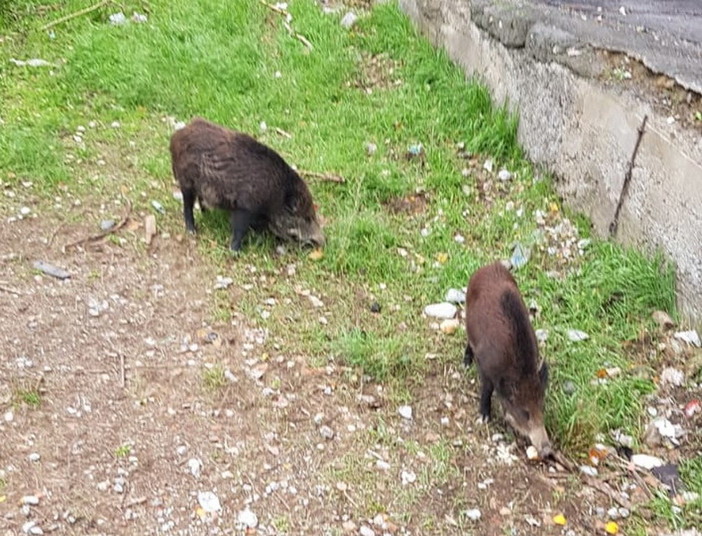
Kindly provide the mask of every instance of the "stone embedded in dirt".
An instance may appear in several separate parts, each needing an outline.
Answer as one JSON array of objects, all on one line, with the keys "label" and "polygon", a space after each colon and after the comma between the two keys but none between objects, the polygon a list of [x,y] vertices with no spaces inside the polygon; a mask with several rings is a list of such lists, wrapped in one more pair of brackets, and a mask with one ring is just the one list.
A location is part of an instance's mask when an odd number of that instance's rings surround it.
[{"label": "stone embedded in dirt", "polygon": [[59,279],[63,280],[71,277],[68,272],[51,264],[47,263],[43,261],[35,261],[33,264],[34,269],[38,270],[49,276]]},{"label": "stone embedded in dirt", "polygon": [[87,303],[88,307],[88,314],[93,317],[99,317],[101,314],[109,309],[109,303],[105,300],[99,300],[90,296]]},{"label": "stone embedded in dirt", "polygon": [[22,530],[25,534],[36,535],[43,535],[43,530],[37,525],[35,521],[30,521],[25,522],[22,526]]},{"label": "stone embedded in dirt", "polygon": [[334,435],[334,431],[328,426],[324,425],[319,428],[319,432],[321,436],[325,439],[329,440],[333,439]]},{"label": "stone embedded in dirt", "polygon": [[631,448],[633,445],[633,437],[624,433],[621,430],[617,429],[611,431],[610,434],[616,443],[617,442],[620,446]]},{"label": "stone embedded in dirt", "polygon": [[30,453],[28,456],[28,460],[31,462],[35,462],[39,461],[41,457],[39,453]]},{"label": "stone embedded in dirt", "polygon": [[111,229],[115,226],[115,221],[113,220],[102,220],[100,223],[100,227],[102,231],[107,231]]},{"label": "stone embedded in dirt", "polygon": [[512,179],[512,173],[506,169],[502,168],[498,173],[498,178],[499,180],[504,182],[508,181]]},{"label": "stone embedded in dirt", "polygon": [[198,502],[204,511],[208,513],[212,513],[221,510],[221,505],[219,499],[216,494],[210,491],[205,491],[203,492],[198,492]]},{"label": "stone embedded in dirt", "polygon": [[202,461],[196,458],[191,458],[187,464],[189,469],[191,473],[195,478],[199,478],[201,476],[201,472],[203,464]]},{"label": "stone embedded in dirt", "polygon": [[466,517],[472,521],[477,522],[475,521],[481,520],[480,519],[482,515],[480,510],[476,508],[472,508],[474,509],[469,509],[465,511],[465,513]]},{"label": "stone embedded in dirt", "polygon": [[578,342],[586,340],[590,337],[588,334],[580,330],[573,329],[569,329],[567,332],[568,339],[574,342]]},{"label": "stone embedded in dirt", "polygon": [[446,302],[457,304],[461,304],[465,302],[465,291],[453,288],[451,288],[446,292],[445,301]]},{"label": "stone embedded in dirt", "polygon": [[454,318],[457,311],[457,307],[451,303],[445,302],[427,305],[424,309],[424,314],[429,317],[443,319],[447,319]]},{"label": "stone embedded in dirt", "polygon": [[344,532],[348,533],[355,532],[357,528],[357,525],[352,521],[348,520],[343,522],[342,523],[342,528]]},{"label": "stone embedded in dirt", "polygon": [[674,335],[675,338],[683,341],[691,345],[698,347],[702,346],[702,343],[698,334],[696,330],[691,330],[687,331],[683,331],[677,332]]},{"label": "stone embedded in dirt", "polygon": [[657,457],[651,455],[643,454],[634,454],[631,458],[632,463],[637,466],[646,469],[650,470],[656,467],[663,465],[663,460]]},{"label": "stone embedded in dirt", "polygon": [[375,536],[375,531],[371,528],[366,525],[362,525],[359,529],[359,532],[360,536]]},{"label": "stone embedded in dirt", "polygon": [[390,463],[384,460],[378,459],[376,462],[376,467],[381,470],[386,471],[390,469],[391,467]]},{"label": "stone embedded in dirt", "polygon": [[232,278],[220,276],[216,276],[216,281],[214,287],[215,290],[226,289],[233,283],[233,279]]},{"label": "stone embedded in dirt", "polygon": [[405,405],[398,407],[398,412],[401,417],[405,419],[410,420],[413,418],[413,412],[411,406]]},{"label": "stone embedded in dirt", "polygon": [[539,457],[538,450],[532,445],[530,445],[526,450],[526,454],[528,459],[532,461],[536,461]]},{"label": "stone embedded in dirt", "polygon": [[411,471],[407,471],[403,470],[401,473],[401,479],[402,485],[406,485],[414,483],[416,481],[417,477],[415,473]]},{"label": "stone embedded in dirt", "polygon": [[490,173],[493,171],[494,164],[492,159],[487,159],[484,163],[483,168]]},{"label": "stone embedded in dirt", "polygon": [[151,200],[151,205],[157,212],[161,214],[165,214],[165,210],[163,206],[160,202],[156,200]]},{"label": "stone embedded in dirt", "polygon": [[253,512],[247,507],[247,508],[239,512],[237,516],[237,522],[241,525],[247,528],[254,529],[258,524],[258,520],[257,515]]},{"label": "stone embedded in dirt", "polygon": [[138,24],[147,22],[148,18],[147,15],[136,12],[133,12],[131,19],[133,22]]},{"label": "stone embedded in dirt", "polygon": [[683,385],[685,381],[685,376],[684,372],[673,367],[665,367],[661,373],[660,378],[661,384],[666,385],[670,385],[678,387]]},{"label": "stone embedded in dirt", "polygon": [[35,495],[28,495],[22,497],[20,502],[22,503],[20,504],[35,506],[39,504],[39,498]]},{"label": "stone embedded in dirt", "polygon": [[579,469],[581,473],[592,477],[597,476],[598,472],[596,468],[591,466],[585,465],[581,465]]},{"label": "stone embedded in dirt", "polygon": [[318,308],[322,308],[324,307],[324,303],[317,297],[311,294],[308,297],[308,298],[313,306],[313,307]]},{"label": "stone embedded in dirt", "polygon": [[675,323],[670,316],[666,312],[661,310],[658,310],[651,314],[653,319],[663,331],[670,329],[675,326]]}]

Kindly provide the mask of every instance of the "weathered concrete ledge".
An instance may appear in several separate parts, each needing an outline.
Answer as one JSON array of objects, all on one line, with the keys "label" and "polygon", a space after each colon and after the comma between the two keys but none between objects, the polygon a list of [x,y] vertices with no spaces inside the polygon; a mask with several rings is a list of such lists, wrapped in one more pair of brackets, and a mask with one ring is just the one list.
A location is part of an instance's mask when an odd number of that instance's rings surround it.
[{"label": "weathered concrete ledge", "polygon": [[[702,130],[692,122],[671,119],[674,108],[667,109],[645,88],[654,86],[650,71],[648,82],[626,79],[616,82],[602,74],[613,73],[612,54],[603,54],[603,50],[616,51],[642,62],[655,73],[664,73],[683,96],[687,109],[699,107],[702,88],[702,47],[684,35],[667,33],[664,26],[645,32],[640,25],[601,25],[586,16],[568,13],[548,5],[558,0],[536,0],[529,2],[514,0],[398,0],[401,7],[436,46],[441,46],[470,76],[477,76],[491,88],[495,102],[506,102],[520,114],[518,137],[530,159],[552,171],[557,178],[556,188],[572,207],[589,215],[599,235],[606,236],[609,232],[644,117],[648,120],[638,150],[628,191],[623,198],[616,237],[620,242],[650,250],[660,249],[677,264],[680,312],[700,323],[702,319]],[[684,30],[702,40],[702,31],[697,34],[697,21],[687,16]]]}]

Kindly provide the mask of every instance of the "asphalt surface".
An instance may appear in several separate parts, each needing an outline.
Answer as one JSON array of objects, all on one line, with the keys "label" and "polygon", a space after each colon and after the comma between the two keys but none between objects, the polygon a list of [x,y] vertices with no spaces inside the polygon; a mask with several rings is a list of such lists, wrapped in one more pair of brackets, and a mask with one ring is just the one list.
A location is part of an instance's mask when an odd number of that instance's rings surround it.
[{"label": "asphalt surface", "polygon": [[519,4],[531,6],[552,24],[569,32],[599,48],[623,52],[640,61],[655,72],[670,76],[685,88],[702,94],[702,0],[528,0]]}]

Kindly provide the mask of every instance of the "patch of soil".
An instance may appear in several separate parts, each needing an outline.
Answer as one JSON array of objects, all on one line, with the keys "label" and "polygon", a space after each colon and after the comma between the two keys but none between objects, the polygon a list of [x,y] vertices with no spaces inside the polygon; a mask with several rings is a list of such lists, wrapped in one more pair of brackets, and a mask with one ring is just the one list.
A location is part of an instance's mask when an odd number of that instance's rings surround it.
[{"label": "patch of soil", "polygon": [[388,54],[384,53],[378,54],[369,54],[363,50],[359,63],[359,68],[357,76],[354,80],[347,82],[347,86],[359,88],[369,94],[376,90],[388,90],[399,86],[403,84],[403,80],[399,77],[398,71],[401,66],[400,62],[391,58]]},{"label": "patch of soil", "polygon": [[398,214],[417,215],[423,213],[426,209],[429,202],[427,194],[422,192],[420,193],[397,197],[391,198],[384,203],[385,207],[393,214]]},{"label": "patch of soil", "polygon": [[639,61],[631,58],[625,54],[607,51],[599,51],[600,57],[604,59],[609,67],[600,77],[605,83],[614,84],[632,89],[645,100],[653,103],[654,107],[667,116],[675,118],[683,127],[695,130],[698,134],[702,132],[702,96],[686,89],[676,83],[674,79],[654,72]]}]

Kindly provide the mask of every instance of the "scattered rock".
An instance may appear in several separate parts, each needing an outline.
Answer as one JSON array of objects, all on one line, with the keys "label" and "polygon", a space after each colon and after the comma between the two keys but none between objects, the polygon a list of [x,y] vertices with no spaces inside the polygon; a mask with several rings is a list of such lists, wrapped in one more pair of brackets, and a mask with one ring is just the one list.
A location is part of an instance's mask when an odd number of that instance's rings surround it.
[{"label": "scattered rock", "polygon": [[469,509],[465,511],[465,513],[466,517],[472,521],[476,522],[476,521],[480,520],[481,516],[482,515],[480,510],[476,508],[472,508],[474,509]]},{"label": "scattered rock", "polygon": [[537,329],[535,332],[536,337],[538,342],[542,342],[542,343],[547,341],[549,335],[549,331],[545,329]]},{"label": "scattered rock", "polygon": [[34,535],[39,535],[43,534],[43,530],[37,525],[35,521],[29,521],[25,522],[22,526],[22,531],[27,534]]},{"label": "scattered rock", "polygon": [[193,458],[188,461],[188,467],[191,473],[195,478],[199,478],[201,475],[202,465],[202,461],[196,458]]},{"label": "scattered rock", "polygon": [[122,25],[126,24],[128,22],[126,17],[123,12],[120,11],[109,16],[109,20],[111,25],[116,25],[114,26]]},{"label": "scattered rock", "polygon": [[342,527],[343,531],[347,533],[354,532],[357,530],[357,525],[352,521],[348,520],[343,522],[342,523]]},{"label": "scattered rock", "polygon": [[198,492],[198,502],[204,511],[208,513],[212,513],[221,510],[221,505],[219,499],[216,494],[210,491],[206,491],[204,492]]},{"label": "scattered rock", "polygon": [[455,317],[457,311],[457,307],[451,303],[445,302],[440,303],[432,304],[426,306],[424,309],[424,314],[430,317],[442,319],[450,319]]},{"label": "scattered rock", "polygon": [[405,405],[398,407],[398,412],[401,417],[405,419],[410,420],[413,418],[413,412],[411,406]]},{"label": "scattered rock", "polygon": [[321,436],[325,439],[329,440],[333,439],[334,435],[334,431],[328,426],[324,425],[319,428],[319,432]]},{"label": "scattered rock", "polygon": [[682,371],[672,367],[665,367],[661,373],[660,378],[661,384],[666,385],[670,385],[678,387],[683,385],[685,380],[685,376]]},{"label": "scattered rock", "polygon": [[111,229],[115,226],[115,221],[113,220],[102,220],[100,223],[100,229],[103,231],[107,231]]},{"label": "scattered rock", "polygon": [[465,291],[457,289],[451,288],[447,291],[445,298],[445,302],[457,304],[461,304],[465,302]]},{"label": "scattered rock", "polygon": [[217,277],[216,275],[216,281],[214,287],[215,290],[226,289],[233,283],[233,279],[228,277],[223,277],[218,275]]},{"label": "scattered rock", "polygon": [[407,471],[403,470],[401,473],[401,477],[402,485],[406,485],[414,483],[416,481],[417,477],[415,473],[411,471]]},{"label": "scattered rock", "polygon": [[530,445],[526,450],[526,455],[529,460],[534,461],[538,459],[539,457],[538,450],[532,445]]},{"label": "scattered rock", "polygon": [[356,14],[350,11],[349,11],[342,18],[340,23],[342,27],[346,29],[350,29],[356,22],[358,18]]},{"label": "scattered rock", "polygon": [[665,331],[674,327],[675,323],[669,315],[665,312],[661,310],[658,310],[651,314],[653,319],[658,324],[661,329]]},{"label": "scattered rock", "polygon": [[580,472],[588,476],[594,477],[597,476],[598,472],[596,468],[588,465],[581,465],[579,469],[580,469]]},{"label": "scattered rock", "polygon": [[370,311],[373,313],[380,313],[381,311],[381,305],[376,301],[374,301],[370,306]]},{"label": "scattered rock", "polygon": [[258,525],[258,519],[255,513],[253,513],[250,509],[246,508],[246,509],[239,512],[237,516],[237,522],[245,527],[253,529]]},{"label": "scattered rock", "polygon": [[138,24],[147,22],[148,18],[147,15],[138,13],[137,12],[133,12],[131,19],[133,22]]},{"label": "scattered rock", "polygon": [[568,339],[574,342],[578,342],[586,340],[590,337],[588,334],[582,331],[573,329],[569,329],[567,332]]},{"label": "scattered rock", "polygon": [[512,179],[512,173],[507,170],[503,168],[498,173],[498,178],[499,180],[504,182],[508,181]]},{"label": "scattered rock", "polygon": [[702,343],[698,334],[694,329],[689,331],[682,331],[674,333],[674,337],[687,343],[694,346],[698,347],[702,346]]},{"label": "scattered rock", "polygon": [[377,150],[377,145],[374,143],[368,142],[365,147],[366,151],[369,156],[374,154]]},{"label": "scattered rock", "polygon": [[493,165],[493,160],[489,159],[487,159],[484,163],[483,167],[487,172],[491,173],[493,171],[494,163]]},{"label": "scattered rock", "polygon": [[28,460],[31,462],[35,462],[39,461],[41,457],[39,453],[30,453],[28,456]]},{"label": "scattered rock", "polygon": [[49,276],[59,279],[63,280],[71,277],[68,272],[51,264],[47,263],[43,261],[35,261],[33,264],[34,269],[38,270]]},{"label": "scattered rock", "polygon": [[661,459],[654,456],[649,455],[645,454],[636,454],[631,457],[632,463],[639,467],[650,470],[656,467],[660,467],[664,463]]},{"label": "scattered rock", "polygon": [[21,504],[35,506],[39,504],[39,498],[35,495],[29,495],[21,498]]},{"label": "scattered rock", "polygon": [[366,525],[362,525],[359,529],[359,532],[360,536],[375,536],[375,531],[371,528]]}]

